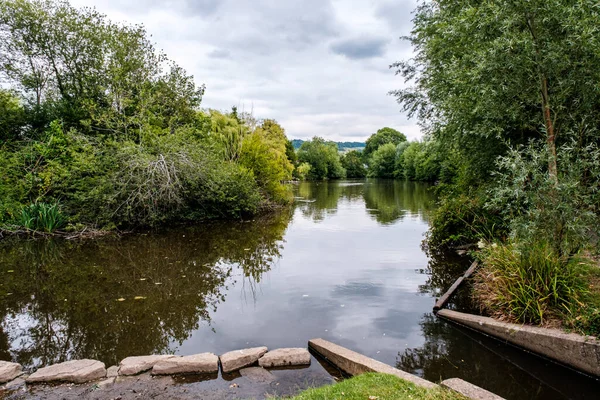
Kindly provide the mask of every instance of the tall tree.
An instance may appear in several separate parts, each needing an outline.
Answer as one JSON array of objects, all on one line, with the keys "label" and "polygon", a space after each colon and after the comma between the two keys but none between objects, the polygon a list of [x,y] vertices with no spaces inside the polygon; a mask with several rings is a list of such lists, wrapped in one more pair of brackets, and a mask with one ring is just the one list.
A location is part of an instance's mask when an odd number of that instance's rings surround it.
[{"label": "tall tree", "polygon": [[369,137],[366,142],[366,146],[363,155],[366,161],[380,146],[390,143],[396,145],[407,140],[406,136],[402,133],[392,128],[386,127],[380,129],[374,134]]},{"label": "tall tree", "polygon": [[413,84],[409,88],[392,92],[405,111],[420,118],[431,134],[451,148],[460,152],[483,177],[489,174],[496,155],[505,153],[507,141],[513,144],[536,140],[546,144],[548,155],[548,173],[552,180],[558,180],[557,148],[561,143],[561,136],[572,133],[580,136],[581,144],[597,140],[596,130],[600,123],[600,10],[596,0],[525,0],[521,1],[503,0],[486,1],[476,0],[426,0],[418,7],[414,20],[415,26],[409,38],[416,52],[415,59],[393,64],[399,74]]}]

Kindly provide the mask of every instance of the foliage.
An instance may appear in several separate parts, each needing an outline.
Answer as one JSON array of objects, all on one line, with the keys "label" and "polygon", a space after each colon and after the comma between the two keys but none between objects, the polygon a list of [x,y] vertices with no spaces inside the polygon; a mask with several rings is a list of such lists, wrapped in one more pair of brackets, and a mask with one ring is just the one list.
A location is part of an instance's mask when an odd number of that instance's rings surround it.
[{"label": "foliage", "polygon": [[344,380],[333,385],[327,385],[320,388],[310,389],[292,398],[295,400],[319,400],[336,399],[340,398],[352,400],[362,400],[372,398],[384,400],[402,400],[406,399],[433,400],[460,400],[465,398],[461,395],[444,388],[426,389],[392,375],[372,373],[367,373]]},{"label": "foliage", "polygon": [[19,226],[29,230],[37,231],[52,232],[60,228],[64,225],[65,221],[58,204],[34,203],[22,208],[21,213],[17,222]]},{"label": "foliage", "polygon": [[308,178],[312,180],[335,179],[339,179],[345,177],[346,173],[341,163],[339,154],[337,149],[337,145],[333,142],[327,142],[323,139],[319,137],[314,137],[311,141],[307,141],[303,143],[298,152],[298,160],[302,163],[307,163],[311,166],[308,172]]},{"label": "foliage", "polygon": [[600,222],[598,216],[599,195],[596,184],[600,179],[600,150],[595,143],[582,148],[574,137],[569,143],[562,146],[558,153],[559,167],[558,183],[547,172],[548,154],[543,147],[533,144],[512,149],[506,156],[499,159],[495,184],[489,192],[488,208],[501,209],[506,220],[510,221],[511,237],[520,243],[525,244],[540,240],[548,243],[559,256],[567,256],[575,254],[590,243],[590,238]]},{"label": "foliage", "polygon": [[396,145],[393,143],[388,143],[383,145],[382,145],[373,153],[370,161],[369,176],[373,177],[388,178],[393,178],[395,174],[394,175],[396,164]]},{"label": "foliage", "polygon": [[374,134],[367,139],[365,149],[363,153],[365,160],[369,160],[372,154],[381,146],[390,143],[396,145],[407,140],[405,135],[398,131],[389,127],[385,127],[380,129]]},{"label": "foliage", "polygon": [[[563,145],[561,135],[576,130],[583,124],[594,127],[599,125],[600,116],[596,111],[600,104],[597,82],[600,78],[600,43],[599,38],[600,14],[596,1],[585,0],[574,3],[566,0],[530,0],[518,2],[505,0],[490,2],[469,1],[453,2],[427,0],[416,9],[414,28],[409,38],[417,55],[411,60],[392,65],[411,84],[405,89],[392,92],[405,111],[417,116],[427,127],[428,132],[446,148],[459,152],[463,163],[468,165],[460,171],[476,180],[489,179],[496,157],[506,152],[508,143],[516,145],[532,140],[546,145],[549,176],[556,176],[556,149]],[[594,140],[593,132],[586,132],[585,138]]]},{"label": "foliage", "polygon": [[257,183],[260,188],[266,192],[269,197],[278,201],[284,201],[289,199],[290,193],[288,189],[282,182],[291,179],[292,175],[293,166],[288,157],[287,152],[288,150],[287,145],[289,142],[286,137],[283,128],[273,120],[265,120],[260,127],[255,130],[252,134],[244,138],[241,151],[240,164],[252,171]]},{"label": "foliage", "polygon": [[94,9],[76,9],[63,0],[7,0],[0,3],[0,77],[11,90],[0,90],[0,221],[4,226],[19,219],[24,205],[61,202],[64,218],[72,225],[83,224],[99,227],[134,226],[155,226],[162,223],[210,218],[240,218],[253,215],[273,204],[287,201],[287,190],[281,183],[290,178],[293,167],[284,130],[272,120],[257,121],[250,115],[240,115],[234,107],[230,113],[199,110],[204,88],[196,85],[193,78],[163,54],[155,50],[142,26],[115,24]]},{"label": "foliage", "polygon": [[582,276],[584,271],[579,260],[562,257],[549,245],[540,241],[533,245],[523,246],[510,243],[506,245],[491,245],[480,254],[484,266],[477,272],[474,294],[483,309],[493,315],[513,322],[543,324],[564,314],[568,314],[580,307],[587,291],[586,283]]},{"label": "foliage", "polygon": [[342,155],[340,159],[342,167],[346,170],[346,178],[364,178],[367,173],[361,152],[356,150],[352,150]]},{"label": "foliage", "polygon": [[5,143],[11,140],[15,140],[18,138],[25,123],[25,112],[18,98],[10,92],[0,88],[0,146]]},{"label": "foliage", "polygon": [[506,223],[498,211],[485,207],[486,196],[476,191],[470,194],[455,194],[443,196],[432,217],[430,230],[427,235],[427,244],[431,247],[451,247],[476,243],[480,240],[491,240],[495,238],[505,238],[507,234]]}]

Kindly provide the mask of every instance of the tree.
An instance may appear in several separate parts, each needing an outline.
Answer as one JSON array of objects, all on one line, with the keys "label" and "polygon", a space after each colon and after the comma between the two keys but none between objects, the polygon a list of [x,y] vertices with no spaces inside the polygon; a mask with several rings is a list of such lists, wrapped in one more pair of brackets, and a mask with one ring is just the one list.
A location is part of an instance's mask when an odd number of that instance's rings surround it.
[{"label": "tree", "polygon": [[352,150],[343,155],[340,160],[343,167],[346,171],[346,178],[364,178],[367,173],[363,160],[361,152],[356,150]]},{"label": "tree", "polygon": [[12,87],[17,88],[27,107],[45,117],[40,123],[42,130],[54,119],[61,119],[66,129],[73,127],[87,134],[100,135],[110,134],[140,141],[146,133],[167,128],[171,134],[176,128],[193,122],[204,91],[204,86],[196,87],[193,79],[181,68],[154,49],[142,25],[119,25],[111,22],[102,14],[91,8],[76,9],[64,0],[5,0],[0,3],[0,78],[4,78]]},{"label": "tree", "polygon": [[503,0],[484,2],[474,0],[454,1],[428,1],[418,7],[414,19],[415,27],[409,38],[416,52],[415,59],[391,65],[413,86],[392,92],[405,111],[420,118],[432,136],[443,142],[445,148],[460,152],[468,167],[463,169],[484,180],[490,176],[496,157],[507,152],[506,143],[519,144],[531,140],[544,142],[548,152],[548,174],[556,182],[558,178],[557,147],[566,142],[560,138],[573,133],[579,137],[581,146],[597,139],[596,129],[600,124],[598,85],[600,78],[600,11],[595,0],[570,1],[564,0],[531,0],[517,1]]},{"label": "tree", "polygon": [[370,167],[369,176],[383,178],[393,178],[396,164],[396,145],[392,143],[388,143],[379,147],[372,155]]},{"label": "tree", "polygon": [[380,146],[390,143],[396,145],[407,140],[406,136],[400,132],[394,129],[387,127],[383,127],[385,128],[380,129],[374,134],[369,137],[366,142],[366,146],[363,155],[366,161]]},{"label": "tree", "polygon": [[308,175],[309,179],[317,180],[330,179],[339,179],[345,177],[346,172],[341,164],[336,142],[328,142],[319,137],[314,137],[311,141],[307,141],[302,144],[298,152],[298,160],[302,163],[307,163],[311,166]]},{"label": "tree", "polygon": [[281,183],[292,178],[293,166],[286,155],[287,143],[289,143],[286,137],[283,129],[276,121],[267,119],[263,121],[260,127],[243,139],[240,155],[240,163],[244,166],[252,171],[259,187],[268,193],[270,197],[276,200],[281,201],[285,200],[288,192],[286,187]]}]

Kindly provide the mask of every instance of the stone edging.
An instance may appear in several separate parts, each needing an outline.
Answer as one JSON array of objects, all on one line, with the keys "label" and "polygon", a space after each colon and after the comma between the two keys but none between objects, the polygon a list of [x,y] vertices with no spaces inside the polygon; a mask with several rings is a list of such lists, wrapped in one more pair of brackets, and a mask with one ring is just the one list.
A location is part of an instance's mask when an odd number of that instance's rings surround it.
[{"label": "stone edging", "polygon": [[279,349],[269,352],[265,346],[260,348],[238,350],[226,353],[219,357],[211,353],[205,353],[188,356],[168,355],[157,355],[128,357],[121,361],[118,367],[114,366],[106,369],[104,363],[96,360],[74,360],[48,366],[39,369],[29,376],[23,375],[22,366],[16,363],[0,361],[0,384],[6,383],[5,389],[15,385],[17,380],[29,384],[62,382],[79,384],[103,380],[99,385],[113,382],[119,376],[127,376],[136,375],[149,371],[154,375],[199,374],[218,373],[220,364],[224,373],[233,372],[258,363],[263,368],[310,365],[311,359],[310,354],[306,348],[289,348]]},{"label": "stone edging", "polygon": [[[309,347],[322,356],[338,368],[353,376],[368,372],[374,372],[394,375],[402,379],[421,387],[430,389],[439,387],[437,384],[408,373],[343,347],[322,339],[313,339],[309,341]],[[472,400],[503,400],[503,398],[483,389],[457,378],[453,378],[442,382],[441,385],[459,393]]]},{"label": "stone edging", "polygon": [[454,322],[479,332],[484,333],[530,351],[544,356],[565,365],[595,376],[600,376],[600,340],[594,337],[588,337],[572,333],[566,333],[560,330],[501,322],[492,318],[463,313],[444,309],[437,312],[438,317]]}]

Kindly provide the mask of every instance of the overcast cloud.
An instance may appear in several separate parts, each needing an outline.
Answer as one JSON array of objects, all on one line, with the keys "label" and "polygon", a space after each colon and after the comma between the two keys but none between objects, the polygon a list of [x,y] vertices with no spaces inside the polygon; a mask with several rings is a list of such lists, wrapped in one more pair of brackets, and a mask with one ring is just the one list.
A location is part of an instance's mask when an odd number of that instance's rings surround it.
[{"label": "overcast cloud", "polygon": [[413,139],[421,136],[418,126],[401,114],[394,98],[387,95],[388,91],[402,87],[404,82],[387,67],[392,63],[411,56],[410,46],[398,38],[410,32],[412,13],[417,0],[124,0],[71,0],[74,6],[93,6],[116,21],[144,24],[159,48],[195,76],[196,82],[207,87],[202,107],[229,110],[233,104],[246,111],[252,111],[257,118],[274,118],[285,128],[288,137],[304,139],[317,135],[333,140],[363,140],[382,126],[397,128]]}]

